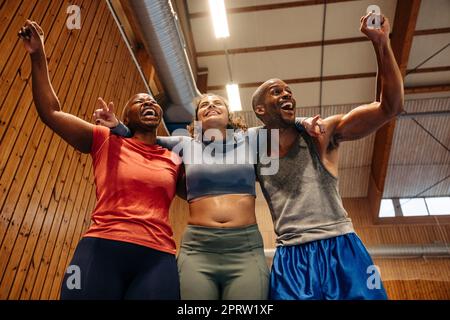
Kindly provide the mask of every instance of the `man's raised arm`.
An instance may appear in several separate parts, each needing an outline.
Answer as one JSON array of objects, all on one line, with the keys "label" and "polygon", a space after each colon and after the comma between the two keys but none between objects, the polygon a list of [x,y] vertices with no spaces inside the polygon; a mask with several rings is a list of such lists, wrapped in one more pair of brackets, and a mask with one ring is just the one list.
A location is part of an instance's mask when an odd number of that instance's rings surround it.
[{"label": "man's raised arm", "polygon": [[381,80],[381,96],[379,101],[357,107],[345,115],[338,115],[330,117],[324,120],[326,128],[329,133],[329,144],[336,145],[343,141],[361,138],[370,134],[392,119],[403,111],[404,97],[404,93],[402,76],[394,56],[390,43],[389,36],[390,28],[389,21],[383,15],[381,18],[382,23],[380,29],[368,29],[367,22],[372,13],[370,13],[361,18],[361,25],[360,29],[372,42],[377,55],[378,67],[378,75]]}]

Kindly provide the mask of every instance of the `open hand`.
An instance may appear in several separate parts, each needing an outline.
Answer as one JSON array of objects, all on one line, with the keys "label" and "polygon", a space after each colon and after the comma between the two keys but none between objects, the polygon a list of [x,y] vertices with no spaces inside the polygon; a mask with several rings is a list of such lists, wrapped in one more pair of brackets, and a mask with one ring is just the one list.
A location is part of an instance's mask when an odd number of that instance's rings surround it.
[{"label": "open hand", "polygon": [[320,117],[320,115],[315,115],[317,116],[307,118],[302,121],[302,124],[305,128],[308,134],[313,137],[318,137],[322,134],[325,133],[325,128],[323,122],[323,121]]},{"label": "open hand", "polygon": [[95,110],[93,117],[95,124],[100,125],[102,125],[109,128],[113,128],[117,126],[119,123],[114,113],[114,106],[113,102],[111,102],[107,105],[105,101],[100,97],[99,97],[97,101],[98,107],[100,107],[101,108]]}]

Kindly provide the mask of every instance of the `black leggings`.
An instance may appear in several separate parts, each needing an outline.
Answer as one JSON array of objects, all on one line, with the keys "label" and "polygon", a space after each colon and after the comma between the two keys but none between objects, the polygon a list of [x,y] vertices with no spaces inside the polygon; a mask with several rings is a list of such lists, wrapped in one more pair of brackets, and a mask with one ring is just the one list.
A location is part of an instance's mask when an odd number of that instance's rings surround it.
[{"label": "black leggings", "polygon": [[108,300],[125,299],[162,299],[171,300],[180,299],[180,292],[179,279],[175,256],[171,254],[152,249],[147,247],[125,242],[89,237],[85,237],[79,242],[71,262],[63,279],[60,299],[65,300],[84,299],[104,299]]}]

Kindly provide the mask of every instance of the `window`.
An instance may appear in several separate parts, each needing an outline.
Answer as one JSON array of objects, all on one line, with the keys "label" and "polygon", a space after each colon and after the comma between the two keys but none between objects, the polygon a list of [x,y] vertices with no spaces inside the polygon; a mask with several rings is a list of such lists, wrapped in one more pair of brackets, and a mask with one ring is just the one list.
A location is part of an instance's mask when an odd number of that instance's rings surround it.
[{"label": "window", "polygon": [[393,204],[391,199],[382,199],[381,201],[381,205],[380,210],[379,217],[393,217],[395,216],[395,212]]},{"label": "window", "polygon": [[400,203],[403,216],[427,216],[428,214],[427,208],[425,202],[423,198],[407,198],[405,199],[400,199]]},{"label": "window", "polygon": [[450,215],[450,197],[437,197],[433,198],[427,198],[425,199],[430,215]]},{"label": "window", "polygon": [[428,197],[426,198],[404,198],[382,199],[379,214],[379,218],[396,217],[410,217],[427,216],[446,215],[450,215],[450,197]]}]

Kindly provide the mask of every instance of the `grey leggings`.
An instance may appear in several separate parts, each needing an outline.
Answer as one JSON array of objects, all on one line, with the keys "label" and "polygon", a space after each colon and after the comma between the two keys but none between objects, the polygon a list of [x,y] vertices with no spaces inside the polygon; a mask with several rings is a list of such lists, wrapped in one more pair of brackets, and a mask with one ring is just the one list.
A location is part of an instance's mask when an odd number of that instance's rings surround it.
[{"label": "grey leggings", "polygon": [[259,300],[268,298],[269,271],[264,254],[262,237],[256,225],[238,228],[216,228],[188,225],[183,238],[179,255],[177,260],[180,279],[181,299],[214,300],[220,299],[227,300],[235,300],[246,299]]}]

